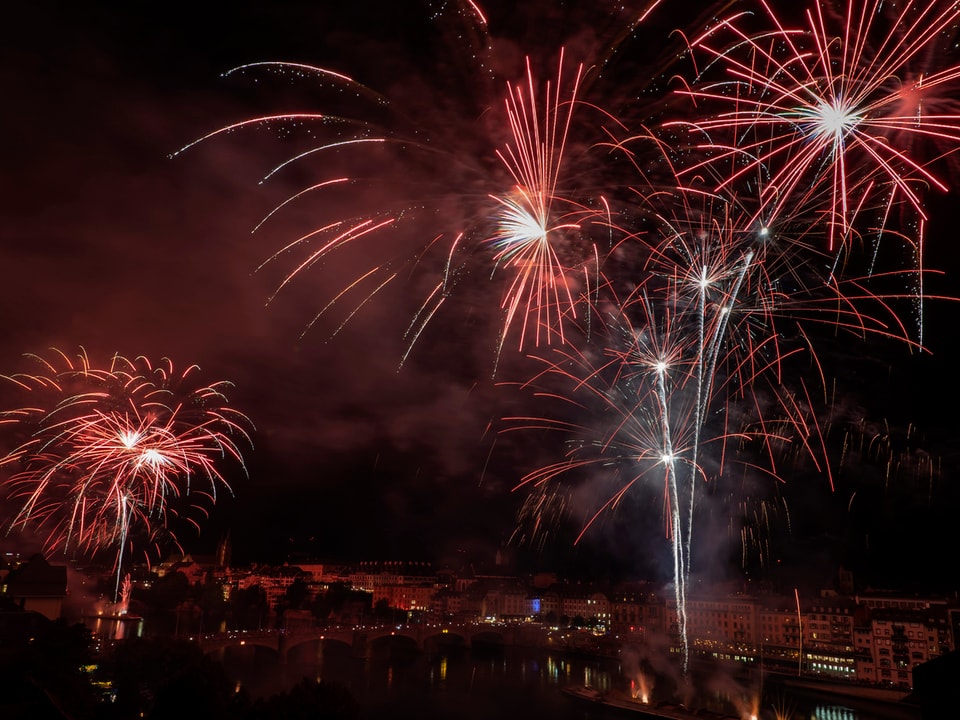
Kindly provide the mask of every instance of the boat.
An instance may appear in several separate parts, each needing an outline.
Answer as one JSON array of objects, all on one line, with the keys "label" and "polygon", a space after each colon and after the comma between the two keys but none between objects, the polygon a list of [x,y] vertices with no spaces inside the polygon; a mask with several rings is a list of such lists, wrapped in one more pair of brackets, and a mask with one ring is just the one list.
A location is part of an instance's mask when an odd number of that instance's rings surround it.
[{"label": "boat", "polygon": [[879,687],[871,684],[857,684],[847,681],[832,681],[820,678],[795,677],[774,677],[769,680],[788,688],[791,693],[797,693],[830,700],[854,707],[861,707],[865,709],[882,707],[884,716],[919,719],[922,714],[919,700],[915,695],[903,689]]},{"label": "boat", "polygon": [[562,692],[573,697],[593,702],[600,702],[603,698],[603,693],[595,688],[588,685],[582,685],[580,686],[570,686],[562,688]]},{"label": "boat", "polygon": [[738,717],[703,709],[694,710],[678,703],[662,702],[655,704],[645,703],[625,693],[614,691],[605,693],[591,686],[568,686],[561,689],[562,692],[571,697],[591,704],[626,712],[638,718],[649,720],[743,720]]},{"label": "boat", "polygon": [[788,687],[816,693],[870,700],[887,703],[903,703],[910,695],[909,690],[892,687],[888,688],[867,684],[858,684],[848,681],[790,676],[771,677],[773,682],[778,682]]}]

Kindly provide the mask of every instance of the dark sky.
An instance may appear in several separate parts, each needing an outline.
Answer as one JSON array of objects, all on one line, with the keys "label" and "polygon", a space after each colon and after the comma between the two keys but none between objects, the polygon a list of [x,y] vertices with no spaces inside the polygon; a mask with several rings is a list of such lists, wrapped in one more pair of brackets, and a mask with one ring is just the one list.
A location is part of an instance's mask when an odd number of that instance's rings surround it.
[{"label": "dark sky", "polygon": [[[625,15],[602,11],[606,3],[524,3],[487,6],[493,42],[487,65],[478,70],[469,33],[458,35],[453,3],[359,1],[355,3],[296,2],[107,4],[21,3],[6,14],[0,69],[4,110],[0,117],[0,274],[4,329],[0,373],[30,370],[22,354],[84,348],[92,358],[141,355],[201,366],[205,379],[233,381],[231,399],[256,425],[247,478],[233,472],[234,499],[223,498],[204,531],[206,544],[229,528],[239,559],[278,558],[291,549],[329,557],[419,559],[488,558],[512,533],[520,495],[509,491],[521,475],[553,452],[536,437],[495,440],[497,419],[518,412],[522,399],[493,380],[499,292],[486,277],[466,279],[399,370],[407,344],[402,335],[437,267],[428,261],[367,304],[335,338],[344,302],[303,333],[320,308],[373,256],[407,274],[409,250],[470,220],[499,168],[492,151],[504,140],[499,118],[505,81],[520,79],[526,54],[537,71],[554,69],[559,46],[590,61],[615,41]],[[957,492],[943,490],[956,475],[954,366],[957,358],[949,312],[933,309],[926,324],[933,359],[886,347],[859,370],[835,370],[858,413],[879,427],[888,422],[904,447],[941,457],[942,474],[929,488],[861,489],[852,478],[831,496],[819,481],[788,486],[791,534],[778,527],[785,562],[856,561],[877,572],[864,548],[896,547],[898,562],[949,537],[939,529]],[[436,166],[404,167],[393,154],[334,152],[258,182],[311,132],[308,127],[243,130],[211,139],[171,158],[172,154],[200,136],[239,120],[278,111],[327,110],[389,127],[448,151]],[[320,269],[312,269],[266,303],[297,255],[286,255],[256,271],[273,253],[333,212],[393,211],[412,197],[421,207],[413,230],[378,237]],[[659,520],[646,511],[600,528],[574,549],[569,532],[558,532],[542,562],[640,572],[661,571],[667,554]],[[260,72],[220,76],[240,64],[277,60],[315,64],[346,73],[392,101],[395,113],[310,79]],[[620,44],[614,67],[635,79],[657,64],[676,21],[662,8],[650,19],[647,41]],[[279,202],[340,168],[361,180],[349,191],[291,204],[254,233],[250,232]],[[933,223],[928,263],[951,273],[956,268],[948,225]],[[629,99],[623,84],[586,87],[588,97],[618,112]],[[498,368],[497,380],[528,371],[509,354]],[[425,181],[439,167],[453,186],[442,196]],[[905,440],[911,422],[921,429]]]}]

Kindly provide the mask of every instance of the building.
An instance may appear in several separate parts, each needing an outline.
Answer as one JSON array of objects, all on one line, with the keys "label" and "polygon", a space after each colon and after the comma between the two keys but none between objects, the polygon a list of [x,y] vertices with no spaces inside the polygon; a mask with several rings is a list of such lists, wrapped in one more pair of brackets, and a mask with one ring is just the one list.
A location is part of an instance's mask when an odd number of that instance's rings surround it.
[{"label": "building", "polygon": [[802,616],[803,656],[803,671],[810,675],[847,680],[856,679],[856,646],[854,630],[857,605],[853,598],[844,598],[834,595],[826,595],[804,606]]},{"label": "building", "polygon": [[298,567],[285,566],[269,567],[265,566],[254,569],[237,581],[237,588],[243,590],[257,585],[262,588],[266,596],[268,607],[275,611],[286,596],[288,588],[299,578],[306,583],[310,578]]},{"label": "building", "polygon": [[407,612],[424,612],[430,609],[436,588],[433,584],[391,584],[377,584],[371,589],[373,607],[382,602],[386,602],[387,606]]},{"label": "building", "polygon": [[[731,596],[701,596],[686,599],[687,626],[686,631],[692,651],[699,656],[710,659],[751,663],[755,662],[757,651],[756,632],[758,617],[758,608],[755,599],[746,596],[735,595]],[[677,646],[680,642],[678,614],[675,599],[671,598],[667,603],[668,621],[671,636]]]},{"label": "building", "polygon": [[14,605],[25,611],[38,613],[51,620],[59,619],[62,614],[63,602],[67,595],[67,567],[59,565],[50,565],[40,554],[32,556],[29,560],[7,574],[0,586],[0,593],[11,600]]}]

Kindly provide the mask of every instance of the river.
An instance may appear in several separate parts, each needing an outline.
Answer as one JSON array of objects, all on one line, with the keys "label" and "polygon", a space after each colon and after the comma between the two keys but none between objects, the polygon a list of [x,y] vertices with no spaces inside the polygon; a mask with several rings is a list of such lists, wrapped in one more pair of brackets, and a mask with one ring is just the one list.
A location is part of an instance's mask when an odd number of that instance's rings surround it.
[{"label": "river", "polygon": [[[346,686],[361,705],[361,719],[474,720],[604,720],[623,716],[624,712],[589,706],[560,692],[564,686],[589,684],[603,690],[628,688],[630,672],[622,660],[559,653],[533,648],[502,647],[478,648],[442,648],[424,652],[382,647],[365,659],[354,658],[346,646],[335,643],[310,643],[291,651],[287,664],[279,664],[276,654],[249,646],[224,653],[224,666],[232,681],[256,698],[288,689],[305,677]],[[760,705],[762,718],[800,720],[909,720],[920,715],[895,707],[803,695],[768,683]],[[694,704],[729,713],[748,705],[759,683],[747,677],[736,678],[723,673],[712,673],[709,679],[702,673],[694,676],[695,693]],[[653,681],[651,701],[677,701],[677,684],[662,676]],[[633,672],[635,689],[642,677]]]}]

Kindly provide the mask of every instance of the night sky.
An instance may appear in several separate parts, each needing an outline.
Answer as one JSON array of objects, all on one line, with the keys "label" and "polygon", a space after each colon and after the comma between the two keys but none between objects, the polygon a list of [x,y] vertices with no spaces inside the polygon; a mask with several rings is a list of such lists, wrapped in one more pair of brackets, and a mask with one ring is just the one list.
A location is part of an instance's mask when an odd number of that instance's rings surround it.
[{"label": "night sky", "polygon": [[[103,4],[21,3],[7,10],[1,53],[0,295],[4,327],[0,374],[32,370],[23,353],[85,352],[102,362],[114,353],[199,364],[205,380],[232,380],[231,400],[256,426],[246,474],[228,470],[235,496],[221,498],[197,543],[182,535],[184,546],[207,549],[229,530],[237,561],[282,560],[290,551],[344,559],[490,560],[512,535],[522,494],[510,491],[525,471],[555,459],[556,448],[537,436],[497,435],[498,419],[522,412],[523,399],[501,380],[522,378],[530,369],[510,351],[496,365],[499,289],[489,289],[490,276],[467,278],[400,368],[408,343],[403,336],[435,267],[426,262],[409,273],[409,251],[471,219],[472,210],[490,189],[475,179],[496,171],[502,88],[521,77],[526,54],[537,72],[553,72],[558,47],[589,62],[616,40],[620,16],[570,3],[488,4],[494,59],[482,72],[471,59],[470,36],[456,36],[452,2],[351,2]],[[833,345],[825,355],[839,388],[844,422],[864,421],[867,435],[890,431],[896,466],[933,455],[940,472],[927,484],[904,470],[886,482],[882,465],[847,458],[832,494],[822,477],[805,470],[763,492],[786,499],[790,516],[775,519],[773,564],[811,573],[845,562],[876,583],[956,583],[956,569],[941,567],[957,506],[955,302],[930,302],[925,312],[927,356],[891,344]],[[438,161],[457,187],[446,196],[417,194],[431,167],[408,168],[391,153],[329,153],[323,164],[305,163],[258,183],[310,129],[252,128],[216,137],[176,155],[186,144],[218,128],[265,113],[326,109],[411,130],[425,143],[458,148],[459,159]],[[575,522],[558,526],[542,548],[507,546],[528,567],[663,576],[669,564],[656,490],[598,527],[574,548]],[[356,251],[303,274],[267,303],[294,261],[285,255],[257,270],[272,254],[334,212],[390,206],[416,196],[430,226],[376,237]],[[303,78],[269,72],[221,75],[241,64],[276,60],[309,63],[346,73],[400,107],[397,116]],[[340,330],[341,306],[310,325],[317,313],[374,256],[410,275],[378,295]],[[666,2],[637,37],[619,45],[613,77],[639,77],[669,54],[668,31],[678,24]],[[930,294],[951,294],[958,268],[950,215],[956,195],[935,197],[926,264],[945,272],[929,281]],[[364,180],[348,191],[294,203],[251,232],[278,203],[340,168]],[[739,548],[704,540],[703,576],[738,574]],[[618,113],[629,99],[618,82],[585,87],[584,95]],[[730,518],[708,516],[703,536],[729,537]],[[14,534],[4,542],[30,542]]]}]

